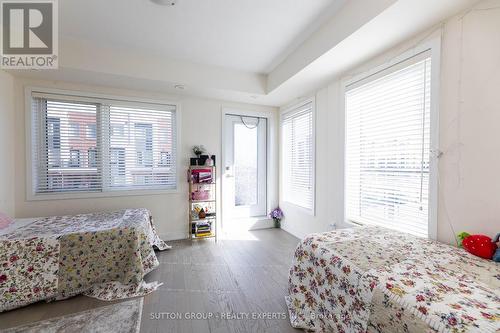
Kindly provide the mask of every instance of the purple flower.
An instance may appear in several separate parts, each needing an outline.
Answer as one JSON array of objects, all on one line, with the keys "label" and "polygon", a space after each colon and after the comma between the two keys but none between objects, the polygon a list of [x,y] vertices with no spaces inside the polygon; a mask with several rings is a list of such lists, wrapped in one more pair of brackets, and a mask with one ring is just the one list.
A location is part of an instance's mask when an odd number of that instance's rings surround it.
[{"label": "purple flower", "polygon": [[269,215],[270,218],[281,220],[284,216],[283,211],[278,207],[271,211],[271,213]]}]

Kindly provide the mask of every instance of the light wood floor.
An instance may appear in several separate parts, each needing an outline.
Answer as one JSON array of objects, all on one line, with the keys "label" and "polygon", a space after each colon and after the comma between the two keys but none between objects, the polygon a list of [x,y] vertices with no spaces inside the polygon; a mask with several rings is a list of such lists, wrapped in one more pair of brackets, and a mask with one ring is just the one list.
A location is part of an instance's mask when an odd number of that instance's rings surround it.
[{"label": "light wood floor", "polygon": [[[210,332],[214,333],[251,332],[298,332],[290,327],[284,298],[286,291],[288,272],[298,239],[279,229],[265,229],[246,233],[235,237],[227,236],[216,243],[210,240],[196,241],[178,241],[170,243],[174,248],[168,251],[157,253],[161,266],[146,276],[146,281],[160,281],[164,284],[155,292],[145,297],[142,315],[141,332]],[[27,323],[71,314],[111,304],[83,296],[79,296],[67,300],[50,303],[38,303],[23,308],[0,314],[0,329],[22,325]],[[201,316],[199,320],[186,320],[186,314]],[[240,316],[229,320],[222,317],[228,313]],[[171,316],[179,316],[184,319],[167,319]],[[252,319],[263,316],[267,315],[268,319]],[[281,317],[286,313],[286,318]]]}]

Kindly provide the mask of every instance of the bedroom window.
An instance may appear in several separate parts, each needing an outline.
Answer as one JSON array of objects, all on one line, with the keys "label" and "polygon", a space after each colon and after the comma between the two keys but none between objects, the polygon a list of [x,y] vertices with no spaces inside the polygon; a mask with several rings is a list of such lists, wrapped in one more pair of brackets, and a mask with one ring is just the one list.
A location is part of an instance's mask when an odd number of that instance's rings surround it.
[{"label": "bedroom window", "polygon": [[345,96],[346,120],[346,150],[345,155],[346,193],[346,217],[348,221],[364,224],[373,224],[427,237],[429,232],[430,157],[431,139],[431,53],[426,52],[353,84],[347,87]]},{"label": "bedroom window", "polygon": [[[175,162],[176,142],[176,119],[175,106],[165,106],[165,108],[153,108],[146,105],[134,107],[117,105],[110,105],[105,114],[105,122],[112,133],[107,139],[106,147],[108,145],[112,163],[108,166],[105,186],[111,190],[145,188],[176,189],[176,166]],[[166,151],[173,157],[163,164],[162,155]]]},{"label": "bedroom window", "polygon": [[138,190],[175,190],[177,185],[176,150],[176,106],[134,102],[78,96],[32,92],[31,107],[32,194],[37,195],[78,192],[91,193],[122,193]]},{"label": "bedroom window", "polygon": [[305,209],[314,213],[314,171],[315,167],[314,150],[314,116],[313,112],[314,104],[312,100],[306,102],[287,110],[282,114],[281,129],[282,155],[282,180],[283,200]]}]

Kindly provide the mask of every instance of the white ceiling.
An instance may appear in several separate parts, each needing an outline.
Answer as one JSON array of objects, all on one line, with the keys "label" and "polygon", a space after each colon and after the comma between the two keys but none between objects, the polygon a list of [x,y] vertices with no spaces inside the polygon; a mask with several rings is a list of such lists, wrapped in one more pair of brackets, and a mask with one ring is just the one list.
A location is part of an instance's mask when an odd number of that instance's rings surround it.
[{"label": "white ceiling", "polygon": [[[178,0],[176,7],[162,7],[145,0],[59,0],[59,9],[59,69],[42,71],[10,71],[15,75],[36,79],[71,82],[164,93],[181,94],[263,105],[282,106],[299,97],[306,96],[356,66],[419,34],[429,35],[429,29],[439,30],[437,24],[457,13],[473,6],[479,0],[191,0]],[[174,88],[180,84],[186,88],[182,91]]]},{"label": "white ceiling", "polygon": [[132,48],[136,51],[202,64],[258,73],[268,73],[272,70],[338,10],[347,0],[178,0],[174,7],[156,5],[149,0],[59,0],[60,33],[61,37],[80,39],[93,42],[107,47]]}]

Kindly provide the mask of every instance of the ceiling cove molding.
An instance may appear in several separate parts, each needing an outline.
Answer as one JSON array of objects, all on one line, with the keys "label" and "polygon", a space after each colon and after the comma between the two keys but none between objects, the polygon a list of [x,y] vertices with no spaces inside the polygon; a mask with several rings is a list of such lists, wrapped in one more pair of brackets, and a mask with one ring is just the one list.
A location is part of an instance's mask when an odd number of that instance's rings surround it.
[{"label": "ceiling cove molding", "polygon": [[398,0],[350,0],[328,21],[319,29],[315,32],[279,65],[268,75],[268,91],[271,92],[310,64],[324,54],[329,51],[370,21],[396,2]]},{"label": "ceiling cove molding", "polygon": [[189,88],[211,87],[211,89],[232,90],[254,94],[266,94],[266,75],[213,66],[193,63],[171,59],[157,55],[145,54],[135,50],[114,48],[98,45],[85,41],[66,38],[61,42],[60,61],[61,67],[76,70],[98,72],[113,75],[122,75],[133,78],[181,84]]},{"label": "ceiling cove molding", "polygon": [[[317,47],[303,45],[303,49],[287,59],[287,63],[268,76],[268,84],[269,96],[273,96],[273,102],[283,105],[291,100],[312,92],[326,85],[337,77],[341,76],[348,71],[421,34],[432,33],[438,25],[455,15],[475,5],[479,0],[398,0],[378,14],[370,19],[365,17],[365,23],[357,22],[361,26],[351,33],[345,32],[345,37],[332,47],[305,65],[293,61],[294,57],[307,56],[304,52],[308,49],[316,49],[315,56],[326,49],[320,49],[320,41],[334,25],[334,21],[327,24],[330,28],[325,27],[307,42],[317,41]],[[355,0],[341,9],[338,15],[347,15],[348,6],[350,15],[356,17],[354,5]]]}]

